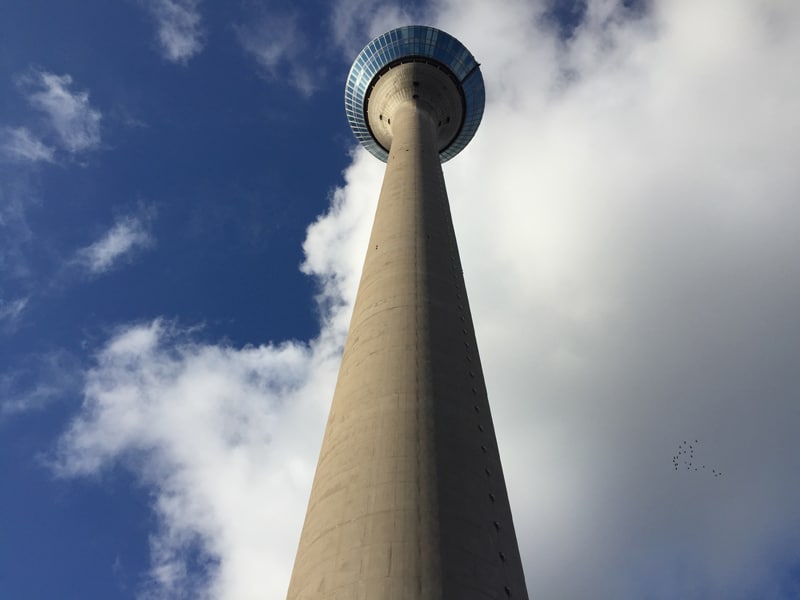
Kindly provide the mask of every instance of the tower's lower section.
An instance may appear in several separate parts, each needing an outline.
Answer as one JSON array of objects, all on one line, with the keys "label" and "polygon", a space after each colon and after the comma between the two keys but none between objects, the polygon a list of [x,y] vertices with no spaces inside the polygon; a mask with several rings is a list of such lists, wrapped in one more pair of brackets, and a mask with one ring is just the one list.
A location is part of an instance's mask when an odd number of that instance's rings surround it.
[{"label": "tower's lower section", "polygon": [[393,136],[386,172],[288,594],[289,600],[450,600],[527,598],[527,594],[469,309],[436,142],[437,123],[411,99],[393,112]]}]

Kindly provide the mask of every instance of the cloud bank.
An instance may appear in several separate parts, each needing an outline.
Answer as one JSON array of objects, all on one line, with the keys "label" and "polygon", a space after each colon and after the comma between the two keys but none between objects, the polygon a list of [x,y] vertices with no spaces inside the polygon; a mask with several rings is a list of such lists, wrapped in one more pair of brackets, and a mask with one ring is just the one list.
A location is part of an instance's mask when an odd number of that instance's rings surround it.
[{"label": "cloud bank", "polygon": [[[800,142],[800,86],[788,57],[800,55],[800,9],[792,2],[719,1],[654,3],[649,11],[631,11],[621,2],[590,1],[582,20],[566,41],[552,30],[545,5],[513,0],[500,7],[477,1],[437,3],[434,23],[461,39],[481,62],[488,92],[485,119],[471,146],[446,166],[446,178],[530,593],[537,598],[797,598],[800,537],[799,423],[800,256],[800,185],[794,164]],[[238,349],[197,341],[199,335],[162,321],[128,326],[110,339],[86,377],[84,407],[60,442],[58,463],[64,475],[95,474],[121,461],[152,489],[159,526],[153,537],[152,593],[166,597],[281,598],[285,591],[306,502],[383,166],[358,150],[328,213],[309,228],[304,271],[320,280],[321,335],[316,340]],[[724,471],[723,477],[672,466],[679,443],[698,439],[694,460]],[[205,568],[192,568],[190,558],[200,552]]]},{"label": "cloud bank", "polygon": [[[59,468],[61,475],[93,474],[118,460],[137,471],[144,483],[156,490],[153,509],[160,525],[151,537],[152,569],[144,591],[151,598],[278,598],[285,592],[286,574],[291,565],[298,521],[302,521],[304,508],[297,498],[303,496],[313,476],[313,462],[304,436],[297,433],[311,427],[318,430],[324,417],[324,399],[336,373],[336,354],[322,351],[314,344],[287,343],[277,346],[239,349],[195,343],[186,332],[160,320],[122,329],[97,356],[97,365],[86,375],[84,412],[62,439],[62,458]],[[208,569],[199,573],[188,568],[193,556],[199,555]]]},{"label": "cloud bank", "polygon": [[[97,475],[119,463],[131,469],[155,494],[153,509],[160,524],[151,536],[151,571],[140,592],[147,598],[232,598],[242,600],[284,597],[312,478],[358,280],[360,249],[368,238],[374,194],[366,193],[354,201],[339,190],[330,211],[310,227],[306,241],[309,259],[302,268],[321,282],[319,301],[322,332],[312,342],[286,342],[239,349],[196,341],[201,331],[159,319],[120,328],[97,354],[94,367],[85,374],[83,409],[62,437],[53,463],[56,472],[63,477]],[[345,176],[359,190],[380,184],[380,170],[361,152]],[[198,555],[205,569],[191,568]],[[347,274],[335,266],[347,263]]]}]

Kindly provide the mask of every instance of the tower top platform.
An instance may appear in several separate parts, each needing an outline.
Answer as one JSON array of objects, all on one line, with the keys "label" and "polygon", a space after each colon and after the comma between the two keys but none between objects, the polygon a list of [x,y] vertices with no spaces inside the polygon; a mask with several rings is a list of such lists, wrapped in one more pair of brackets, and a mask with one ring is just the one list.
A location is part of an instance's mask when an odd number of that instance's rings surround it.
[{"label": "tower top platform", "polygon": [[456,39],[443,31],[427,26],[405,26],[390,31],[374,39],[361,51],[350,69],[345,90],[345,105],[348,121],[359,142],[372,154],[383,162],[387,161],[391,136],[391,111],[398,103],[412,98],[421,104],[426,103],[439,129],[441,145],[438,150],[440,161],[445,162],[460,152],[474,136],[483,115],[485,100],[484,84],[479,65],[470,52]]}]

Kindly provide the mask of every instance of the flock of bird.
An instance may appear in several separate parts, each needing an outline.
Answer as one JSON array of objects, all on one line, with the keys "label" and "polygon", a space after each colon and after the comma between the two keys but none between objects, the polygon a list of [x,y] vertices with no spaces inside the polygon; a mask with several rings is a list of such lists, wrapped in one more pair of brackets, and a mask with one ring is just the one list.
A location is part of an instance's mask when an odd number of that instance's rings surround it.
[{"label": "flock of bird", "polygon": [[[701,471],[706,469],[706,464],[697,465],[694,461],[694,451],[695,447],[699,442],[695,439],[693,444],[684,440],[683,443],[679,443],[677,453],[673,458],[673,465],[676,472],[683,465],[686,470]],[[712,468],[711,471],[714,477],[721,477],[723,473]]]}]

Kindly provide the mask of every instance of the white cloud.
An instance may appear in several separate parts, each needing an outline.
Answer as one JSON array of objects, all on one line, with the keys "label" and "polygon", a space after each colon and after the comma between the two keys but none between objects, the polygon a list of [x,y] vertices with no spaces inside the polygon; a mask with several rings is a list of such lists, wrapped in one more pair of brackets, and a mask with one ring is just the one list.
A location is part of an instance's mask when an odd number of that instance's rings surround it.
[{"label": "white cloud", "polygon": [[[586,19],[567,43],[543,26],[542,7],[522,0],[496,4],[463,0],[442,4],[435,23],[460,38],[482,62],[488,101],[483,124],[471,145],[446,167],[449,193],[531,596],[542,598],[795,598],[798,593],[796,549],[800,543],[800,439],[797,435],[800,339],[800,236],[800,183],[796,174],[800,86],[787,57],[800,55],[800,8],[790,2],[717,1],[653,3],[652,12],[636,18],[618,2],[589,2]],[[154,489],[160,525],[153,546],[154,573],[166,594],[183,580],[188,548],[200,549],[219,565],[207,574],[210,598],[283,597],[299,532],[337,362],[336,355],[350,309],[382,167],[359,150],[329,213],[308,229],[306,271],[322,280],[322,336],[312,343],[238,349],[193,343],[162,322],[133,327],[114,337],[89,373],[84,410],[62,441],[63,473],[93,473],[116,461],[124,461]],[[726,473],[721,479],[671,466],[679,442],[699,439],[695,459]]]},{"label": "white cloud", "polygon": [[96,274],[105,272],[113,268],[118,261],[136,251],[150,246],[155,242],[141,218],[129,216],[121,219],[97,241],[79,250],[76,255],[76,260],[91,272]]},{"label": "white cloud", "polygon": [[[241,47],[255,59],[265,74],[271,78],[283,78],[305,96],[309,96],[316,90],[316,82],[308,64],[308,58],[301,55],[308,41],[298,25],[296,16],[289,14],[279,14],[273,11],[269,15],[253,16],[245,23],[234,26]],[[286,75],[282,74],[285,68]]]},{"label": "white cloud", "polygon": [[305,261],[301,267],[303,272],[316,278],[320,285],[320,292],[317,299],[329,323],[344,336],[347,329],[358,285],[374,209],[383,174],[383,165],[364,152],[358,151],[353,154],[353,162],[344,173],[345,187],[335,190],[329,210],[310,225],[303,245]]},{"label": "white cloud", "polygon": [[3,154],[12,159],[34,162],[38,161],[53,162],[55,149],[45,144],[31,133],[26,127],[18,127],[14,128],[8,127],[3,129],[3,135],[4,139],[0,148]]},{"label": "white cloud", "polygon": [[175,63],[184,64],[203,49],[204,41],[204,34],[201,22],[202,18],[198,9],[199,0],[145,0],[145,4],[157,23],[158,31],[158,39],[165,59]]},{"label": "white cloud", "polygon": [[[285,593],[339,362],[341,348],[348,325],[364,247],[368,239],[375,188],[380,182],[382,168],[362,152],[344,175],[355,188],[365,192],[358,198],[348,198],[340,190],[329,212],[310,227],[306,242],[307,261],[303,269],[323,282],[319,300],[322,331],[311,343],[292,342],[239,349],[194,342],[192,332],[161,320],[124,327],[109,340],[86,375],[83,410],[61,440],[55,469],[63,476],[95,475],[122,461],[156,491],[153,509],[160,521],[151,539],[151,570],[144,594],[157,598],[282,598]],[[203,575],[190,571],[188,558],[198,552],[216,566]]]},{"label": "white cloud", "polygon": [[[516,3],[516,11],[498,11],[481,3],[444,5],[440,23],[465,42],[483,64],[488,101],[485,120],[470,148],[447,166],[448,183],[489,386],[531,591],[542,598],[692,598],[793,597],[771,589],[795,560],[783,549],[800,544],[800,521],[794,508],[800,497],[796,472],[800,450],[790,431],[797,418],[800,378],[789,366],[800,347],[793,307],[800,297],[798,193],[800,186],[791,160],[798,148],[800,86],[785,59],[799,52],[800,11],[789,3],[705,2],[653,3],[654,14],[637,20],[618,3],[590,2],[586,21],[563,47],[534,25],[541,20],[528,3]],[[699,438],[704,461],[727,472],[721,480],[671,469],[678,442]]]},{"label": "white cloud", "polygon": [[23,82],[36,89],[28,97],[32,105],[46,113],[62,144],[66,150],[73,153],[95,149],[100,146],[101,138],[100,129],[101,113],[90,105],[88,92],[82,91],[73,92],[69,89],[72,84],[72,78],[69,74],[61,76],[42,71],[36,71],[31,77],[23,78]]},{"label": "white cloud", "polygon": [[[49,72],[32,69],[26,74],[17,78],[17,84],[33,107],[42,111],[46,116],[37,127],[19,126],[0,126],[0,162],[9,161],[16,163],[56,162],[60,152],[67,151],[74,158],[76,154],[99,148],[101,143],[100,124],[103,115],[90,105],[88,91],[71,91],[72,79],[69,75],[59,76]],[[27,209],[41,201],[27,169],[17,169],[10,172],[0,186],[0,271],[18,278],[30,276],[29,262],[23,248],[31,241],[33,236],[26,217]]]},{"label": "white cloud", "polygon": [[[196,344],[173,325],[158,321],[122,329],[98,355],[96,366],[87,373],[83,413],[63,438],[59,471],[64,475],[92,474],[120,460],[138,472],[143,481],[156,490],[153,508],[160,522],[151,539],[152,568],[146,592],[158,598],[280,598],[285,592],[287,572],[291,566],[298,524],[303,519],[304,505],[297,498],[304,496],[313,476],[313,463],[320,443],[297,434],[308,429],[320,431],[338,361],[331,345],[290,343],[241,349]],[[203,576],[188,569],[188,556],[195,551],[216,566]]]}]

